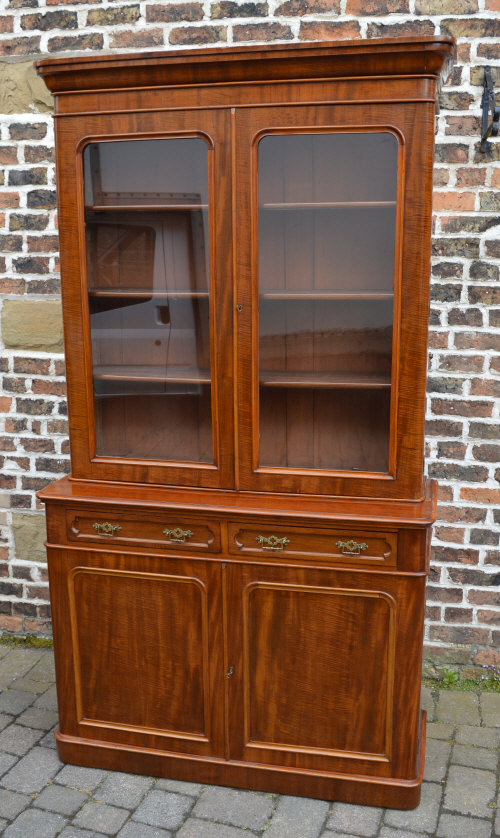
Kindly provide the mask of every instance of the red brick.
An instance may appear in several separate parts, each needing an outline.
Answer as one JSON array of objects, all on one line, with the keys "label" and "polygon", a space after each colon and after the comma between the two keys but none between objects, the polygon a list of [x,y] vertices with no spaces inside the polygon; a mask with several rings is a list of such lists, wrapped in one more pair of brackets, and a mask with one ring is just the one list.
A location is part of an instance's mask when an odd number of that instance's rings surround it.
[{"label": "red brick", "polygon": [[435,526],[434,530],[434,534],[437,539],[444,542],[464,543],[465,530],[460,528],[452,527]]},{"label": "red brick", "polygon": [[199,27],[181,27],[172,29],[169,38],[169,42],[174,45],[184,45],[223,42],[227,40],[227,27],[221,26],[201,26]]},{"label": "red brick", "polygon": [[[176,21],[185,22],[199,20],[203,19],[204,14],[202,4],[197,2],[190,3],[182,3],[155,5],[148,5],[146,8],[146,20],[148,23],[153,22],[172,22]],[[222,14],[217,17],[226,17],[227,15]],[[212,13],[211,17],[216,17]]]},{"label": "red brick", "polygon": [[347,0],[346,9],[346,14],[351,14],[361,17],[369,15],[384,15],[394,13],[405,13],[409,12],[409,4],[408,0]]},{"label": "red brick", "polygon": [[433,195],[433,208],[437,211],[443,210],[450,211],[469,211],[474,210],[475,202],[475,194],[471,192],[439,192],[435,191]]},{"label": "red brick", "polygon": [[256,40],[261,41],[290,40],[294,37],[291,28],[287,25],[279,23],[250,23],[237,25],[233,26],[233,38],[235,42]]},{"label": "red brick", "polygon": [[462,168],[456,170],[456,183],[458,187],[470,186],[470,187],[482,185],[485,183],[486,169]]},{"label": "red brick", "polygon": [[110,44],[112,48],[137,48],[137,49],[163,45],[164,44],[163,33],[162,29],[151,29],[147,30],[137,31],[132,30],[114,33],[110,39]]},{"label": "red brick", "polygon": [[0,615],[0,629],[11,632],[21,632],[23,629],[23,617],[15,617],[3,615]]},{"label": "red brick", "polygon": [[489,610],[483,609],[479,609],[477,613],[478,622],[482,623],[500,625],[500,611]]},{"label": "red brick", "polygon": [[448,626],[430,626],[429,636],[431,640],[438,640],[446,643],[464,645],[487,645],[489,638],[489,630],[487,629],[465,626],[456,627]]},{"label": "red brick", "polygon": [[19,206],[19,194],[16,192],[0,192],[0,208],[15,208]]},{"label": "red brick", "polygon": [[477,665],[484,666],[500,666],[500,652],[493,649],[488,650],[478,650],[473,658],[473,663]]},{"label": "red brick", "polygon": [[463,500],[470,501],[474,503],[497,505],[500,504],[500,489],[490,488],[462,487],[460,490],[460,498]]},{"label": "red brick", "polygon": [[431,561],[444,562],[459,563],[463,565],[474,566],[478,564],[479,558],[479,554],[478,550],[468,548],[454,547],[448,547],[434,546],[431,550]]},{"label": "red brick", "polygon": [[17,148],[14,146],[0,146],[0,165],[10,165],[18,163],[18,159]]},{"label": "red brick", "polygon": [[492,415],[493,403],[481,400],[473,401],[454,399],[443,399],[433,398],[431,401],[431,412],[440,415],[454,415],[468,417],[489,417]]},{"label": "red brick", "polygon": [[359,23],[353,21],[345,22],[334,22],[330,21],[318,22],[303,22],[301,23],[299,36],[301,40],[332,40],[357,39],[361,37],[361,31]]},{"label": "red brick", "polygon": [[445,610],[445,622],[450,623],[471,623],[473,614],[472,608],[464,608],[446,607]]},{"label": "red brick", "polygon": [[0,55],[6,56],[21,55],[37,55],[40,51],[40,36],[35,37],[19,37],[8,40],[0,41]]}]

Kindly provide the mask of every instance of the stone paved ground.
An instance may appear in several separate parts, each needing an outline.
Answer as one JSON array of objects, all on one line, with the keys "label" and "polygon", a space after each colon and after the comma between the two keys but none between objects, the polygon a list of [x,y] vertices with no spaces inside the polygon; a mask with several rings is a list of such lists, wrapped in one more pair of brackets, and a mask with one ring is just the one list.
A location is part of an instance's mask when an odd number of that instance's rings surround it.
[{"label": "stone paved ground", "polygon": [[413,838],[492,838],[500,835],[499,751],[500,729],[500,694],[477,694],[442,691],[434,699],[429,690],[423,690],[423,704],[429,715],[426,769],[421,805],[414,811],[406,812],[230,789],[63,765],[57,758],[52,731],[57,719],[52,652],[46,650],[0,647],[0,833],[7,838],[85,838],[174,838],[246,838],[265,835],[269,838]]}]

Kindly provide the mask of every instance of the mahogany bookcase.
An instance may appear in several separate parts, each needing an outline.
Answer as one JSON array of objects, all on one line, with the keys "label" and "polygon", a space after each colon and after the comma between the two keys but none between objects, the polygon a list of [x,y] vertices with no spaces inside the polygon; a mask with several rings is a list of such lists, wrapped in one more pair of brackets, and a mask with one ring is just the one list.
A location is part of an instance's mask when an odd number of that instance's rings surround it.
[{"label": "mahogany bookcase", "polygon": [[426,368],[434,122],[438,83],[453,57],[453,40],[438,37],[284,45],[45,59],[36,65],[55,97],[59,215],[72,473],[39,493],[47,508],[48,550],[60,719],[56,736],[61,760],[84,765],[399,808],[418,805],[422,775],[425,721],[419,702],[424,598],[436,486],[422,472]]}]

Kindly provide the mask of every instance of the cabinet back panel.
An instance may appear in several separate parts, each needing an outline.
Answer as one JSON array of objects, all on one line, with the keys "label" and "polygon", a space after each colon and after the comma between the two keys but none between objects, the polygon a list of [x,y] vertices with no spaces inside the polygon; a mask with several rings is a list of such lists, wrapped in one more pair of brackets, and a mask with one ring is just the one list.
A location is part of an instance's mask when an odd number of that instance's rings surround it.
[{"label": "cabinet back panel", "polygon": [[389,451],[390,391],[384,389],[378,390],[276,388],[260,387],[260,449],[261,465],[279,467],[337,469],[387,472]]}]

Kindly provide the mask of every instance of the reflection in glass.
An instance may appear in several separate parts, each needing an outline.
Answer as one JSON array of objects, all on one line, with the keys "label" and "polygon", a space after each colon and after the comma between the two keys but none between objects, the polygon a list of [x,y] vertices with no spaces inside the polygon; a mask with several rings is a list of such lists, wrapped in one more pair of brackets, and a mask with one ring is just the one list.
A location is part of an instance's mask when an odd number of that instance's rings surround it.
[{"label": "reflection in glass", "polygon": [[397,141],[391,133],[344,133],[268,135],[261,140],[258,151],[259,239],[259,338],[260,465],[341,470],[387,471],[389,451],[397,175]]},{"label": "reflection in glass", "polygon": [[206,143],[198,138],[91,143],[84,151],[85,207],[89,301],[94,391],[96,450],[98,456],[198,462],[212,462],[211,380],[209,346],[208,219],[208,159]]}]

